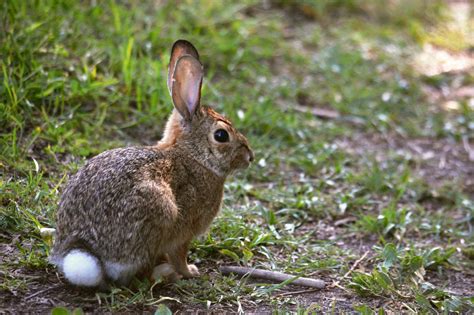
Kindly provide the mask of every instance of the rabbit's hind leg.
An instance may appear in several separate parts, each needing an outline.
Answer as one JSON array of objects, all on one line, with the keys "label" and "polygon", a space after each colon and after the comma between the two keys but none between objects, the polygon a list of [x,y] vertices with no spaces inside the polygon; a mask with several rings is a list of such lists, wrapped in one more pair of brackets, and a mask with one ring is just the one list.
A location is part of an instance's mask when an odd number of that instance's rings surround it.
[{"label": "rabbit's hind leg", "polygon": [[153,270],[151,278],[155,281],[162,279],[166,282],[174,282],[180,279],[181,277],[175,270],[173,266],[169,263],[163,263],[161,264],[156,266]]},{"label": "rabbit's hind leg", "polygon": [[127,285],[140,268],[136,264],[128,263],[120,263],[116,262],[106,261],[104,264],[105,271],[109,279],[121,285]]}]

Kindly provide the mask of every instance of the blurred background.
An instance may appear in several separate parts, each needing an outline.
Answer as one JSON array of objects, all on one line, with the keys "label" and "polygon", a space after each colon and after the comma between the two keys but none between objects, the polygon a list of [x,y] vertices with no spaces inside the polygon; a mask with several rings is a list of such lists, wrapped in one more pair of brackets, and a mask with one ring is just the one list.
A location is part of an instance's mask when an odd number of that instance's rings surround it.
[{"label": "blurred background", "polygon": [[[101,147],[104,135],[135,141],[137,133],[146,142],[155,141],[171,108],[164,78],[171,44],[178,38],[188,39],[199,48],[206,71],[203,99],[238,122],[245,131],[259,135],[284,129],[287,137],[299,137],[285,126],[290,117],[274,118],[283,112],[322,110],[323,115],[340,115],[344,119],[355,121],[361,128],[391,130],[406,135],[451,136],[458,140],[473,132],[472,98],[473,34],[472,5],[467,1],[409,0],[375,1],[342,0],[310,1],[250,1],[124,1],[116,2],[86,1],[4,2],[2,10],[2,68],[5,81],[1,91],[1,120],[7,134],[2,135],[3,147],[8,149],[13,129],[19,138],[29,136],[36,139],[31,145],[51,144],[53,150],[65,151],[65,143],[75,155],[87,156],[102,149],[89,149],[91,141]],[[78,133],[89,140],[87,144],[77,143]],[[62,132],[63,127],[74,131],[74,135]],[[78,127],[78,119],[70,117],[85,115]]]},{"label": "blurred background", "polygon": [[[420,292],[422,281],[419,277],[408,284],[406,274],[393,276],[393,291],[375,291],[366,278],[345,277],[341,284],[357,288],[340,310],[351,310],[358,296],[388,297],[401,288],[411,288],[384,305],[398,312],[406,301],[415,310],[450,310],[449,301],[474,294],[472,268],[474,201],[474,5],[469,1],[411,0],[371,0],[115,1],[70,1],[64,0],[22,1],[0,1],[0,190],[2,251],[11,258],[1,268],[6,275],[3,287],[6,305],[21,305],[21,297],[41,289],[54,274],[45,260],[50,247],[39,236],[39,227],[54,227],[54,215],[62,186],[85,160],[105,150],[121,146],[154,144],[159,139],[172,106],[166,84],[167,66],[172,42],[183,37],[198,48],[205,71],[202,101],[228,117],[247,136],[256,153],[256,162],[250,169],[229,179],[224,207],[209,236],[194,243],[192,259],[201,261],[200,268],[214,270],[216,262],[235,263],[290,272],[312,271],[330,281],[346,273],[348,266],[368,249],[373,260],[364,266],[369,272],[389,259],[371,248],[379,245],[400,259],[387,264],[390,274],[456,266],[442,274],[452,293]],[[200,282],[186,282],[172,292],[186,303],[219,303],[223,291],[230,310],[256,296],[281,304],[256,287],[248,287],[238,294],[233,291],[235,280],[210,277],[204,288]],[[130,291],[121,291],[121,297],[102,296],[116,309],[133,305]],[[400,262],[411,255],[425,262],[409,271],[400,267]],[[22,275],[29,272],[42,274],[48,270],[45,280],[26,280]],[[60,301],[70,301],[68,294],[52,291]],[[440,303],[415,303],[415,297]],[[369,300],[366,307],[375,309],[378,302]],[[434,255],[425,251],[438,247]]]}]

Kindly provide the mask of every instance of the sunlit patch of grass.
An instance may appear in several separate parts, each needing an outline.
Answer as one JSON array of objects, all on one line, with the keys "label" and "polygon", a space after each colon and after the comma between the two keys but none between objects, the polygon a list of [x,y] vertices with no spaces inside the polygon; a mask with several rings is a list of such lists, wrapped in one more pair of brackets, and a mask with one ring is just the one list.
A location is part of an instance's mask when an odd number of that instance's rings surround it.
[{"label": "sunlit patch of grass", "polygon": [[470,47],[474,43],[470,43],[468,37],[467,39],[468,34],[464,33],[461,29],[446,28],[442,28],[432,33],[427,36],[426,41],[435,45],[455,52],[464,51]]}]

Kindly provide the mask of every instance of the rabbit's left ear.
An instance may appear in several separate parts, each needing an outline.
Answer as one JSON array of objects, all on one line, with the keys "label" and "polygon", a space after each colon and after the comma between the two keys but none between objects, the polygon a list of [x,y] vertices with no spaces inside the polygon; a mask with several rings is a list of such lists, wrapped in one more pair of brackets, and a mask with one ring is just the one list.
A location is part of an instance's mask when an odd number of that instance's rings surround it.
[{"label": "rabbit's left ear", "polygon": [[193,57],[199,61],[199,55],[195,47],[189,42],[185,40],[180,39],[175,42],[172,48],[171,52],[170,61],[168,67],[168,72],[167,85],[171,96],[172,94],[173,76],[175,71],[176,65],[178,61],[181,57],[185,55],[189,55]]},{"label": "rabbit's left ear", "polygon": [[190,55],[184,55],[177,60],[172,78],[173,80],[171,90],[172,99],[175,107],[184,119],[188,122],[192,120],[200,105],[201,89],[203,74],[203,68],[200,62],[194,57]]}]

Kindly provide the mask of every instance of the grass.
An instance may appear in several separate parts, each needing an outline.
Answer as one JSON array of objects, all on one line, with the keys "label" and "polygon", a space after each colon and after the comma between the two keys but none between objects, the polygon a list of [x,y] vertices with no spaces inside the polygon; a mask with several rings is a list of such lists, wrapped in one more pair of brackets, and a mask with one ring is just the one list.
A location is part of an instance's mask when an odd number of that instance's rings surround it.
[{"label": "grass", "polygon": [[[460,99],[460,111],[446,112],[426,95],[426,86],[438,90],[458,84],[469,86],[474,78],[468,71],[453,79],[451,73],[430,77],[419,74],[411,63],[426,35],[443,24],[446,8],[439,1],[416,1],[408,8],[405,1],[394,1],[390,10],[373,1],[277,1],[269,6],[257,1],[186,1],[177,7],[173,2],[84,3],[53,1],[7,1],[0,3],[0,80],[0,205],[1,249],[6,258],[0,267],[1,289],[5,294],[2,309],[29,304],[24,297],[60,282],[49,280],[55,271],[47,262],[50,243],[40,237],[39,228],[55,226],[54,217],[62,187],[85,160],[103,151],[120,146],[151,144],[158,140],[171,106],[165,81],[169,50],[174,40],[183,37],[193,42],[200,52],[206,71],[202,99],[230,118],[249,139],[256,152],[256,163],[248,170],[227,180],[223,209],[206,236],[194,242],[189,259],[206,271],[203,277],[171,284],[136,282],[133,288],[118,288],[77,303],[63,291],[54,310],[59,314],[71,312],[77,307],[87,310],[158,310],[165,315],[171,309],[200,309],[244,311],[261,309],[304,314],[317,310],[328,312],[356,311],[365,314],[384,311],[432,313],[464,312],[473,306],[472,261],[474,202],[462,169],[468,162],[452,170],[460,182],[435,179],[427,175],[438,172],[419,154],[407,154],[405,144],[424,138],[433,148],[448,141],[454,149],[473,139],[474,110],[467,99]],[[307,298],[281,294],[288,287],[225,276],[214,272],[220,264],[237,264],[323,278],[330,283],[337,280],[352,298],[344,303],[332,298],[347,293],[337,288],[328,289]],[[313,106],[339,112],[338,119],[319,119],[310,113]],[[367,249],[368,255],[354,271],[349,270]],[[462,290],[455,286],[458,277],[465,278]]]}]

